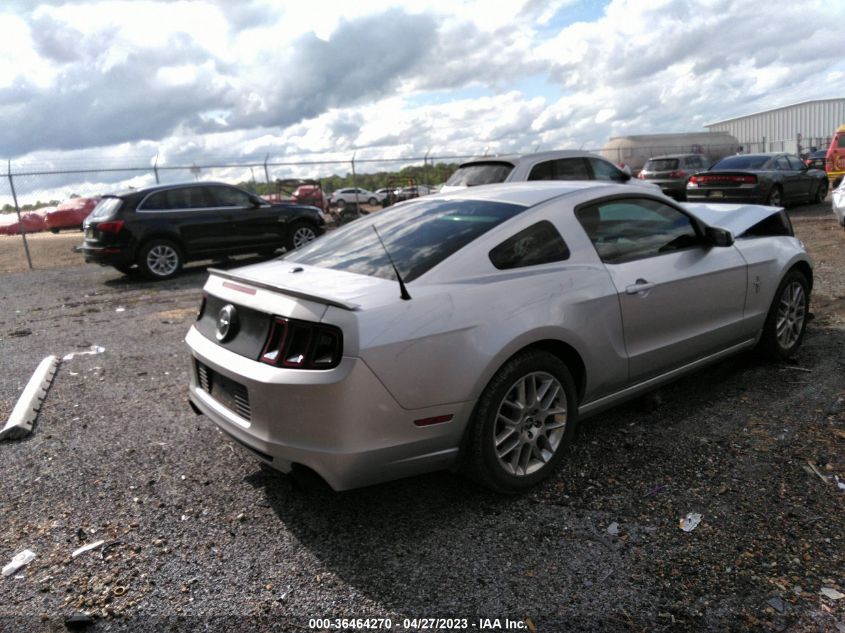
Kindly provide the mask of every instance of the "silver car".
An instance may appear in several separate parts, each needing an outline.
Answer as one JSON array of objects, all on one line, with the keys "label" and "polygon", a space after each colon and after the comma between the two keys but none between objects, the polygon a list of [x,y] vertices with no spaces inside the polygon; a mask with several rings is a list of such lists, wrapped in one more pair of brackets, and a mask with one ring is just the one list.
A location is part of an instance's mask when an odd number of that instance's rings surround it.
[{"label": "silver car", "polygon": [[580,150],[556,150],[536,153],[478,157],[460,164],[458,168],[440,189],[441,194],[469,187],[507,182],[554,180],[564,181],[593,180],[625,184],[655,192],[662,191],[658,185],[633,178],[628,167],[620,168],[598,155]]},{"label": "silver car", "polygon": [[845,228],[845,181],[832,191],[832,209],[836,217],[838,224],[844,228]]},{"label": "silver car", "polygon": [[193,357],[190,399],[194,408],[262,460],[280,470],[311,469],[338,491],[437,469],[459,468],[488,487],[508,493],[522,490],[549,476],[563,457],[579,420],[741,350],[758,347],[774,358],[790,357],[802,344],[813,278],[811,262],[782,209],[750,205],[681,205],[662,195],[599,181],[496,184],[412,200],[339,229],[279,259],[228,272],[211,270],[200,315],[186,337]]}]

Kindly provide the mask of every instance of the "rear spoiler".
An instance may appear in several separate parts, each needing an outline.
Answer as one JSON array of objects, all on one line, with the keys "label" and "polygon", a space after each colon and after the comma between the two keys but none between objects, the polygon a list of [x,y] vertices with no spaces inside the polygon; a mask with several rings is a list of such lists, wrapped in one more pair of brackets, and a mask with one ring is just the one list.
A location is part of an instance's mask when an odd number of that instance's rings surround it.
[{"label": "rear spoiler", "polygon": [[298,298],[321,303],[327,305],[336,307],[351,311],[355,311],[360,309],[360,305],[309,293],[296,289],[290,288],[280,284],[272,284],[262,281],[255,280],[245,275],[238,275],[225,271],[213,268],[209,268],[207,272],[221,278],[250,284],[252,286],[284,294]]}]

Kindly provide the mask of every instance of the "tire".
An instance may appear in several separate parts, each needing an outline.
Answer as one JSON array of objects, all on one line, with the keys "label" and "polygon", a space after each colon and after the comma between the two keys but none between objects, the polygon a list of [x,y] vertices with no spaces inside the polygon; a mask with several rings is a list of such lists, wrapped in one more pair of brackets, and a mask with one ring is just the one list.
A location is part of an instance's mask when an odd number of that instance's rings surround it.
[{"label": "tire", "polygon": [[[537,484],[552,474],[571,443],[577,421],[577,407],[573,379],[565,363],[555,356],[544,351],[528,350],[514,357],[499,369],[485,389],[476,406],[466,440],[462,466],[468,475],[482,485],[498,492],[510,494],[517,493]],[[555,392],[549,399],[549,391],[553,388]],[[538,396],[538,389],[544,392]]]},{"label": "tire", "polygon": [[181,270],[183,263],[183,255],[178,245],[172,241],[164,239],[154,239],[144,244],[140,251],[137,262],[140,272],[147,278],[153,280],[165,280],[176,276]]},{"label": "tire", "polygon": [[341,198],[337,200],[336,205],[337,209],[341,211],[347,206],[347,204],[345,200]]},{"label": "tire", "polygon": [[827,196],[828,190],[828,183],[826,179],[820,181],[814,200],[815,203],[823,203]]},{"label": "tire", "polygon": [[765,323],[758,348],[767,356],[774,360],[784,360],[789,358],[799,349],[804,336],[809,309],[809,283],[803,272],[793,269],[782,280],[776,292]]},{"label": "tire", "polygon": [[292,224],[289,228],[285,244],[286,251],[291,251],[311,241],[317,237],[317,233],[313,226],[307,222],[299,221]]},{"label": "tire", "polygon": [[782,192],[779,185],[773,186],[768,195],[764,204],[771,206],[783,206]]},{"label": "tire", "polygon": [[376,206],[378,203],[377,199],[375,197],[371,197],[370,199],[369,197],[368,204],[370,206]]},{"label": "tire", "polygon": [[60,232],[58,228],[51,228],[50,231],[53,234],[57,234]]}]

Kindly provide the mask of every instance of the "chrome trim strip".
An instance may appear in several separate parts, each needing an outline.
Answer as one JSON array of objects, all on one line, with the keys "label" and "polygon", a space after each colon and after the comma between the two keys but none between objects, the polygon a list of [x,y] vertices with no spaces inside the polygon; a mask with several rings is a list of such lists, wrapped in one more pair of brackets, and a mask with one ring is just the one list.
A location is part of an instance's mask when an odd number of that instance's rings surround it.
[{"label": "chrome trim strip", "polygon": [[288,288],[280,284],[271,284],[251,279],[247,276],[243,275],[236,275],[226,271],[210,268],[206,272],[225,279],[247,283],[253,286],[263,289],[281,293],[298,298],[316,302],[352,311],[356,311],[361,307],[357,304],[349,303],[312,294],[298,290]]},{"label": "chrome trim strip", "polygon": [[587,416],[608,408],[619,402],[630,398],[673,380],[700,367],[714,362],[748,348],[753,347],[758,339],[752,338],[718,352],[637,384],[626,388],[620,391],[579,406],[579,416]]}]

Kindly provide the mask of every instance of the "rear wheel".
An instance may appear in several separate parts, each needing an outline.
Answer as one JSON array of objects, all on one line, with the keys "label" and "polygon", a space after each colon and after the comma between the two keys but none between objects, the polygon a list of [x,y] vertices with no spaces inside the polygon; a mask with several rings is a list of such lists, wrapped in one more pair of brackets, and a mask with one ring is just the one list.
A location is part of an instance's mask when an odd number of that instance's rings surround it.
[{"label": "rear wheel", "polygon": [[791,270],[783,279],[776,292],[765,323],[759,346],[766,355],[776,360],[789,358],[797,351],[803,340],[809,308],[809,284],[804,274],[797,270]]},{"label": "rear wheel", "polygon": [[290,227],[285,246],[288,251],[294,250],[315,239],[317,236],[316,230],[310,225],[305,222],[296,222]]},{"label": "rear wheel", "polygon": [[533,486],[552,474],[562,458],[573,437],[577,416],[574,382],[566,365],[554,355],[541,351],[527,351],[511,359],[497,372],[484,391],[477,405],[469,432],[463,464],[469,475],[483,485],[498,492],[515,493]]},{"label": "rear wheel", "polygon": [[765,204],[769,206],[782,206],[782,194],[781,190],[779,186],[775,185],[771,189],[767,198]]},{"label": "rear wheel", "polygon": [[828,191],[828,183],[826,179],[820,181],[814,200],[815,203],[822,203],[826,199]]},{"label": "rear wheel", "polygon": [[170,240],[156,239],[145,244],[140,251],[138,258],[138,266],[142,274],[149,279],[158,280],[163,280],[171,278],[178,274],[181,269],[183,262],[182,254],[178,246]]},{"label": "rear wheel", "polygon": [[346,206],[346,202],[345,200],[341,198],[336,203],[337,208],[342,211]]},{"label": "rear wheel", "polygon": [[376,206],[378,202],[376,198],[375,197],[371,197],[368,201],[368,205],[372,206]]}]

